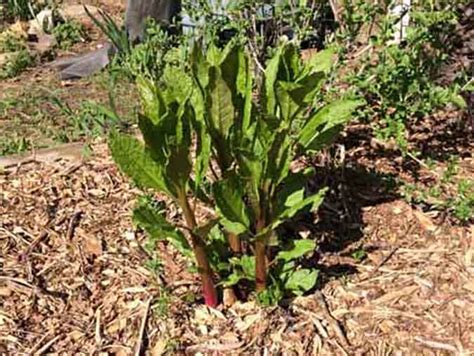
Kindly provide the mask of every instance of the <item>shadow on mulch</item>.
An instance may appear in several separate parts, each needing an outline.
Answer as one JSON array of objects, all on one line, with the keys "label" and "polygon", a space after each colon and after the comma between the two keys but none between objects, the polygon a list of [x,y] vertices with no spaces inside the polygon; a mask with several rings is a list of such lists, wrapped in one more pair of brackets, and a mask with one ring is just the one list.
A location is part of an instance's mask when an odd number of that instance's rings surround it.
[{"label": "shadow on mulch", "polygon": [[[457,111],[441,112],[409,124],[409,138],[410,152],[418,154],[418,159],[423,161],[429,159],[444,162],[449,160],[454,156],[461,158],[471,157],[474,146],[474,115],[468,110],[464,113]],[[400,173],[404,172],[417,179],[422,168],[419,163],[409,158],[403,159],[402,153],[390,145],[374,139],[372,129],[367,124],[356,124],[348,127],[346,136],[339,141],[351,155],[351,160],[356,161],[363,159],[367,162],[375,162],[383,158],[394,172]]]},{"label": "shadow on mulch", "polygon": [[369,170],[362,166],[351,168],[345,166],[328,168],[323,166],[316,169],[317,175],[308,184],[308,190],[316,191],[323,187],[330,187],[323,203],[319,209],[316,224],[312,214],[303,214],[284,226],[286,236],[293,236],[303,229],[307,231],[318,240],[318,251],[315,257],[303,262],[304,265],[315,267],[320,271],[317,289],[321,288],[332,279],[350,275],[357,273],[354,264],[339,262],[327,264],[327,261],[321,261],[323,256],[333,255],[340,256],[347,261],[347,257],[360,248],[360,242],[364,235],[365,224],[363,220],[363,212],[364,208],[392,201],[399,198],[396,193],[397,187],[394,175],[384,174]]}]

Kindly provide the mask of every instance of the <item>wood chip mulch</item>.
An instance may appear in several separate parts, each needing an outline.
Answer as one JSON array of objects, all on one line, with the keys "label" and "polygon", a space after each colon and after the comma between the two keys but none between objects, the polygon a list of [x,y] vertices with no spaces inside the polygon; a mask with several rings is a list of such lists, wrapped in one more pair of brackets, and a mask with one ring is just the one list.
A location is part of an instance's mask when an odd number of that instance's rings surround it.
[{"label": "wood chip mulch", "polygon": [[188,298],[199,290],[195,277],[186,270],[174,251],[162,244],[159,249],[163,266],[157,275],[144,265],[150,256],[142,248],[144,237],[131,223],[130,211],[138,192],[121,177],[104,147],[95,147],[94,155],[83,161],[59,161],[52,163],[30,163],[0,175],[0,355],[54,354],[140,355],[184,354],[219,355],[227,354],[354,355],[414,354],[419,355],[466,355],[474,353],[474,227],[439,226],[426,215],[399,199],[363,208],[363,246],[369,252],[366,259],[359,263],[343,253],[326,253],[319,262],[328,271],[337,264],[351,265],[356,273],[330,278],[312,295],[295,299],[286,307],[263,308],[251,302],[235,304],[232,308],[209,309]]}]

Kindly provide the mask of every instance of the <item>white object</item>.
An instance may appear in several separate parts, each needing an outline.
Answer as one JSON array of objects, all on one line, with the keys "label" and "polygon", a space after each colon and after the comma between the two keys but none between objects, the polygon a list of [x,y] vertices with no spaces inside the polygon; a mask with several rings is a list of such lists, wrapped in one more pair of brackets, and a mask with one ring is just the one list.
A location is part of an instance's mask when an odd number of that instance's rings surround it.
[{"label": "white object", "polygon": [[407,29],[409,25],[410,19],[410,14],[411,0],[402,0],[401,3],[397,5],[390,10],[390,14],[398,19],[399,19],[396,23],[394,27],[395,32],[394,33],[394,39],[389,43],[400,44],[406,37]]}]

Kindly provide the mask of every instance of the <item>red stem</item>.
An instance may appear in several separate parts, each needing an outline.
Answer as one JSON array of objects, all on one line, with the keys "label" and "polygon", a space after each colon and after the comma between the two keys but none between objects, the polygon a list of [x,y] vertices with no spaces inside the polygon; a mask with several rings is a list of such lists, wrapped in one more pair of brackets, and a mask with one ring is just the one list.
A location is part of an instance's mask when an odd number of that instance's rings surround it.
[{"label": "red stem", "polygon": [[[266,236],[260,236],[255,242],[255,247],[256,269],[256,291],[261,292],[266,289],[267,269],[266,243]],[[257,222],[256,230],[257,234],[265,227],[265,222],[263,218],[260,218]]]},{"label": "red stem", "polygon": [[216,290],[213,279],[213,273],[208,260],[204,242],[200,236],[192,232],[196,227],[197,225],[194,213],[189,204],[187,197],[183,196],[179,201],[188,227],[191,231],[190,235],[194,253],[198,267],[198,271],[200,275],[202,284],[203,295],[206,305],[213,307],[218,306],[218,299]]}]

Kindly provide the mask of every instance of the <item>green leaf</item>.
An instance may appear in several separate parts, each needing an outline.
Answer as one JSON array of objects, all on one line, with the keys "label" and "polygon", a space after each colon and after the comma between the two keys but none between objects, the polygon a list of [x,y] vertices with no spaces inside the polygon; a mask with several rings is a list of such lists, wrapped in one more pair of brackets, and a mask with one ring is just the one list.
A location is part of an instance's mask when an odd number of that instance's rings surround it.
[{"label": "green leaf", "polygon": [[241,266],[244,274],[247,279],[254,280],[255,278],[256,263],[255,256],[249,256],[245,255],[240,258],[239,266],[240,265]]},{"label": "green leaf", "polygon": [[235,178],[230,178],[216,182],[213,186],[213,190],[216,206],[222,218],[221,222],[228,231],[238,234],[248,231],[250,222],[249,220],[247,208],[243,200],[243,193],[241,185]]},{"label": "green leaf", "polygon": [[232,94],[228,85],[216,68],[211,68],[209,72],[209,80],[210,78],[209,88],[210,92],[208,104],[210,117],[210,124],[212,125],[212,129],[216,131],[224,138],[228,137],[229,130],[233,123],[234,118],[233,111]]},{"label": "green leaf", "polygon": [[273,115],[275,111],[276,104],[275,89],[274,87],[276,82],[280,65],[281,57],[284,49],[283,46],[278,48],[274,56],[269,60],[265,69],[265,80],[264,82],[265,94],[266,110],[268,114]]},{"label": "green leaf", "polygon": [[287,131],[280,132],[276,135],[270,150],[268,154],[268,158],[267,160],[268,164],[267,168],[266,177],[271,181],[274,186],[277,186],[288,174],[290,165],[292,158],[291,146],[290,137]]},{"label": "green leaf", "polygon": [[300,258],[306,254],[314,251],[316,247],[316,243],[312,240],[303,239],[299,240],[293,241],[293,248],[290,250],[281,251],[277,254],[276,259],[282,260],[286,262],[294,260]]},{"label": "green leaf", "polygon": [[289,83],[288,82],[278,81],[276,84],[276,95],[278,102],[278,106],[280,109],[280,114],[282,118],[286,123],[286,126],[288,126],[295,115],[301,109],[301,105],[297,104],[291,94],[291,92],[301,88],[301,86],[293,82]]},{"label": "green leaf", "polygon": [[314,115],[311,117],[301,131],[299,138],[299,142],[303,148],[309,148],[312,144],[317,145],[328,141],[329,137],[324,137],[324,141],[318,138],[322,133],[327,132],[331,133],[331,136],[335,136],[335,128],[337,128],[351,118],[352,114],[356,108],[363,104],[363,101],[357,100],[338,100],[327,105],[321,109]]},{"label": "green leaf", "polygon": [[211,141],[210,137],[205,129],[204,125],[200,124],[196,131],[197,131],[196,157],[194,166],[195,178],[195,187],[197,188],[201,183],[203,178],[205,177],[209,167],[211,155]]},{"label": "green leaf", "polygon": [[155,84],[150,80],[143,77],[137,77],[137,86],[140,96],[145,116],[152,120],[153,124],[158,124],[166,112],[166,105],[161,93],[157,88]]},{"label": "green leaf", "polygon": [[297,271],[290,273],[285,283],[285,289],[292,291],[296,295],[301,295],[308,291],[314,287],[316,283],[318,275],[318,270],[302,269],[297,270]]},{"label": "green leaf", "polygon": [[154,189],[165,193],[171,196],[173,196],[167,186],[163,174],[163,167],[154,161],[149,151],[145,150],[144,145],[135,138],[126,135],[115,133],[111,133],[109,141],[109,145],[113,158],[123,172],[134,180],[136,184],[142,187]]},{"label": "green leaf", "polygon": [[324,50],[320,51],[310,58],[308,65],[311,69],[312,73],[319,72],[328,73],[331,69],[334,63],[336,52],[336,47],[331,47]]},{"label": "green leaf", "polygon": [[[285,220],[292,218],[296,213],[309,206],[311,206],[311,211],[316,211],[319,207],[323,200],[326,192],[329,188],[322,188],[318,193],[299,201],[295,198],[289,200],[288,199],[286,203],[292,202],[293,205],[289,206],[280,213],[278,217],[278,221],[273,223],[278,225]],[[277,226],[273,226],[274,229]]]},{"label": "green leaf", "polygon": [[177,101],[181,106],[185,103],[191,95],[193,90],[193,82],[191,78],[187,75],[183,68],[174,66],[166,66],[163,75],[163,79],[166,83],[166,92],[168,96],[168,101]]},{"label": "green leaf", "polygon": [[152,240],[158,241],[165,240],[169,241],[179,252],[188,257],[192,257],[192,249],[184,235],[167,221],[164,215],[154,208],[149,205],[142,204],[133,210],[133,221],[147,232]]}]

